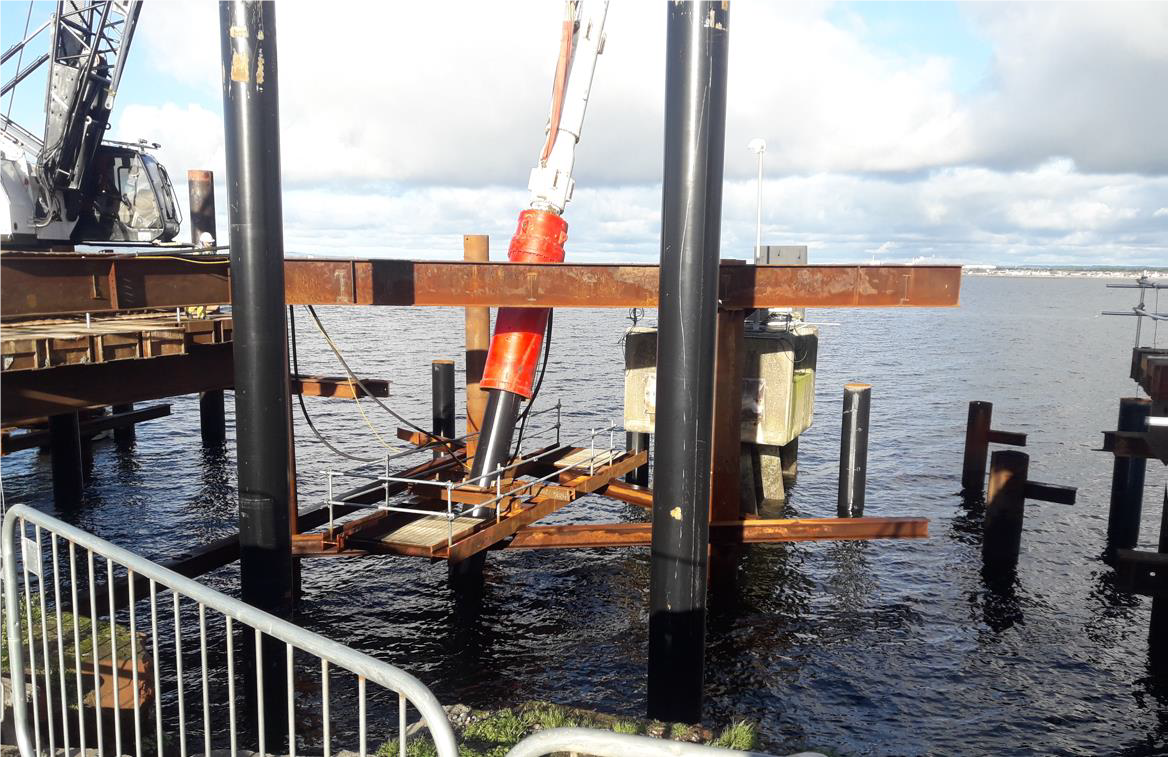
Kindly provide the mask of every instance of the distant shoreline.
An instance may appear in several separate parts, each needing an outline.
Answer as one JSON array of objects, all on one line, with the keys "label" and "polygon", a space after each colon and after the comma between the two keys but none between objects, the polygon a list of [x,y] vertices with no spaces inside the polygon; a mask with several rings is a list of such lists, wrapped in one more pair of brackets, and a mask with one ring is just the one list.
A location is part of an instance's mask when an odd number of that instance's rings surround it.
[{"label": "distant shoreline", "polygon": [[1145,274],[1152,278],[1161,278],[1168,277],[1168,268],[1099,269],[1015,268],[987,268],[979,267],[963,267],[962,275],[969,276],[1027,278],[1111,278],[1134,279]]}]

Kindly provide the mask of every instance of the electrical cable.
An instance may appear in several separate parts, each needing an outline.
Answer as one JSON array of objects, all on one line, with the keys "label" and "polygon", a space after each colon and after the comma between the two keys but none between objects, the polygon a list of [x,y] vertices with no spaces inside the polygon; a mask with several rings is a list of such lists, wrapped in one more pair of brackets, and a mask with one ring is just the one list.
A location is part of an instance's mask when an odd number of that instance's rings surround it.
[{"label": "electrical cable", "polygon": [[[380,462],[374,458],[364,458],[345,452],[328,441],[317,428],[309,414],[302,393],[297,393],[297,398],[305,421],[318,440],[334,453],[343,457],[359,462],[367,463]],[[293,375],[299,375],[294,309],[290,304],[288,308]]]},{"label": "electrical cable", "polygon": [[171,255],[134,255],[133,259],[162,260],[174,260],[199,265],[228,265],[230,261],[226,260],[209,261],[197,260],[179,256]]},{"label": "electrical cable", "polygon": [[384,448],[391,451],[403,451],[402,448],[393,447],[385,441],[365,412],[360,402],[360,394],[354,384],[351,377],[348,382],[350,387],[353,392],[353,400],[358,413],[370,430],[378,442]]},{"label": "electrical cable", "polygon": [[538,394],[546,371],[552,335],[553,316],[554,311],[549,309],[546,330],[546,336],[544,341],[542,362],[540,372],[533,390],[532,396],[528,401],[518,421],[519,427],[518,437],[512,453],[512,458],[516,458],[519,454],[520,449],[524,434],[527,418]]},{"label": "electrical cable", "polygon": [[[378,443],[384,448],[393,452],[399,452],[404,450],[388,444],[378,431],[362,407],[360,400],[360,393],[354,383],[353,376],[348,377],[348,383],[353,394],[353,399],[356,409],[362,420],[366,425]],[[361,386],[361,390],[368,392],[367,388]]]},{"label": "electrical cable", "polygon": [[306,307],[319,331],[345,371],[351,381],[359,387],[380,407],[397,420],[428,438],[435,440],[443,445],[452,459],[459,461],[462,466],[466,469],[466,462],[458,459],[451,444],[453,440],[427,431],[402,416],[380,400],[357,376],[344,358],[340,350],[324,328],[313,306],[307,305]]}]

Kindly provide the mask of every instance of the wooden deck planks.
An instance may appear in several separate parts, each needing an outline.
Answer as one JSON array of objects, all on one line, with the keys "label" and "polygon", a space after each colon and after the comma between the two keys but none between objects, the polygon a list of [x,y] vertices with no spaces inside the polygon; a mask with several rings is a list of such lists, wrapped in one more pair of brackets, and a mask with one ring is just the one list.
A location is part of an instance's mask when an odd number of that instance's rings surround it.
[{"label": "wooden deck planks", "polygon": [[433,549],[439,546],[445,546],[449,540],[457,541],[468,535],[486,519],[462,515],[450,521],[443,513],[429,516],[423,516],[381,536],[377,541],[384,544],[398,544]]}]

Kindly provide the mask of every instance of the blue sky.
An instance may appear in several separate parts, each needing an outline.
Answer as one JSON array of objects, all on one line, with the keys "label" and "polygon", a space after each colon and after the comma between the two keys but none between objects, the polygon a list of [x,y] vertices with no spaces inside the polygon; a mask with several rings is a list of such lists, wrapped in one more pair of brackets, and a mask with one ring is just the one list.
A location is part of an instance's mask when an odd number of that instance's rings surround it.
[{"label": "blue sky", "polygon": [[[767,140],[763,241],[809,244],[813,261],[926,259],[964,262],[1158,264],[1168,262],[1168,109],[1162,83],[1168,80],[1168,6],[1161,4],[770,3],[735,0],[731,15],[731,58],[722,251],[724,257],[747,257],[754,234],[755,165],[744,144],[757,135]],[[378,25],[379,39],[363,37],[371,5],[340,3],[327,15],[311,4],[278,4],[286,223],[289,248],[307,252],[432,257],[457,256],[462,232],[490,232],[500,250],[526,200],[526,178],[541,143],[557,41],[559,4],[430,3],[419,9],[412,25]],[[659,5],[613,0],[577,163],[577,197],[568,209],[570,254],[584,260],[651,260],[658,254],[664,11]],[[147,2],[113,118],[111,137],[160,141],[160,157],[181,186],[187,168],[223,169],[216,5],[209,2]],[[22,84],[12,115],[36,133],[42,128],[43,78]],[[0,2],[3,48],[15,42],[24,26],[27,2]],[[33,8],[33,27],[54,5],[38,1]]]},{"label": "blue sky", "polygon": [[884,0],[873,0],[869,2],[845,2],[830,6],[826,16],[833,24],[853,30],[873,47],[917,61],[930,56],[944,57],[953,61],[952,82],[958,92],[969,93],[986,82],[993,56],[993,47],[955,2],[892,2]]}]

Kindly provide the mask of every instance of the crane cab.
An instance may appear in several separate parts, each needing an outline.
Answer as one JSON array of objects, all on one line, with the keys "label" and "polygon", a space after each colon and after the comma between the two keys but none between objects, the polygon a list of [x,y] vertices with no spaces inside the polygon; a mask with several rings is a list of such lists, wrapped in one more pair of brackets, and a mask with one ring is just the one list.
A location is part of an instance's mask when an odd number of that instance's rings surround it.
[{"label": "crane cab", "polygon": [[71,235],[73,243],[110,242],[141,242],[170,241],[178,234],[181,220],[173,186],[165,169],[152,155],[136,146],[120,143],[102,143],[96,151],[87,178],[89,185],[81,194],[77,206],[77,223]]},{"label": "crane cab", "polygon": [[81,188],[43,192],[35,161],[19,156],[15,150],[2,150],[4,203],[0,225],[5,249],[56,247],[64,244],[145,243],[171,241],[179,233],[181,218],[173,186],[165,169],[143,146],[126,143],[104,142],[97,147]]}]

